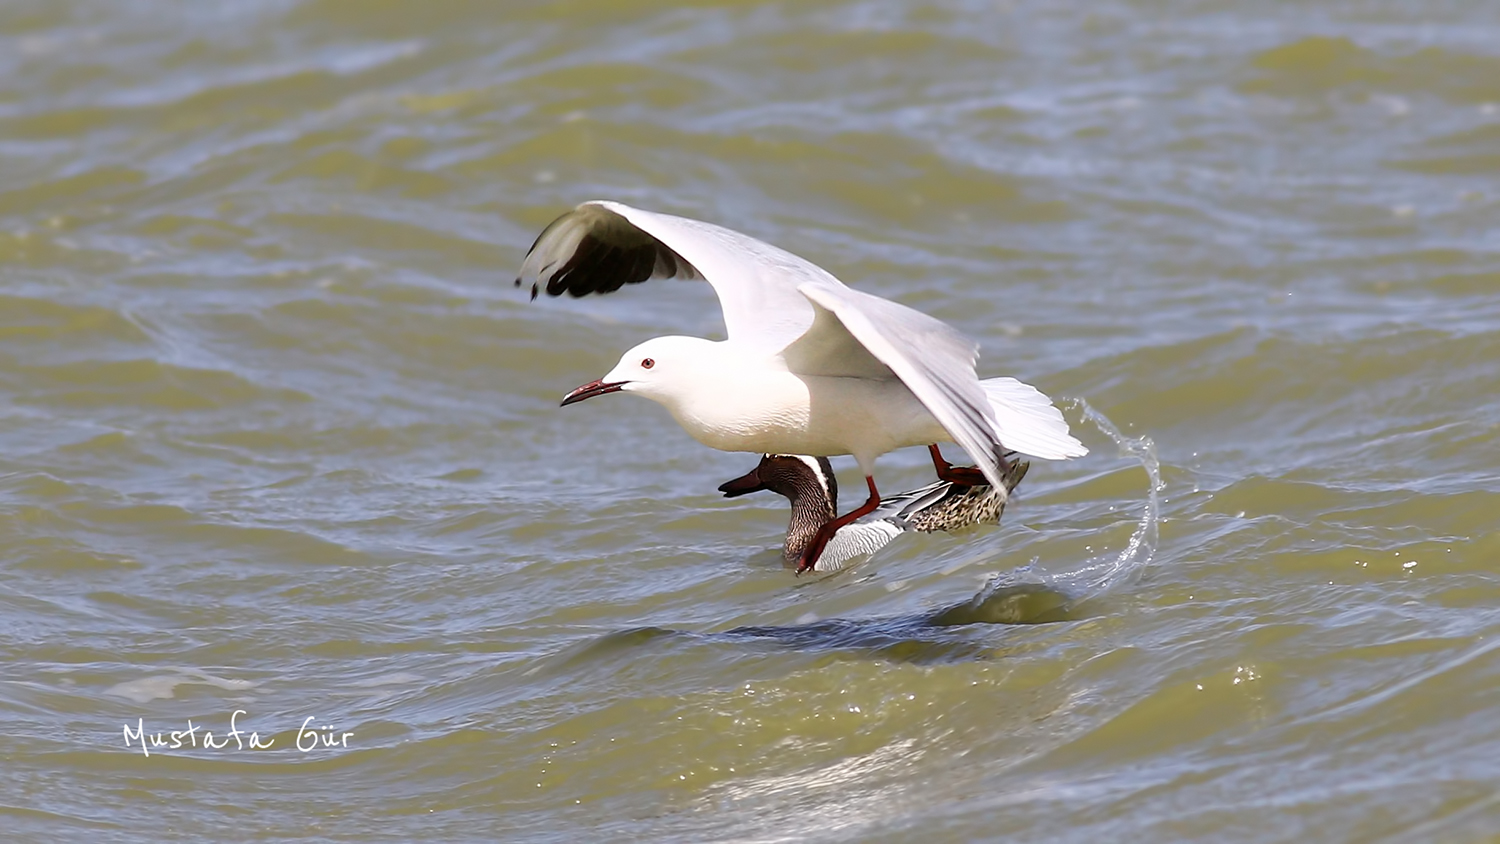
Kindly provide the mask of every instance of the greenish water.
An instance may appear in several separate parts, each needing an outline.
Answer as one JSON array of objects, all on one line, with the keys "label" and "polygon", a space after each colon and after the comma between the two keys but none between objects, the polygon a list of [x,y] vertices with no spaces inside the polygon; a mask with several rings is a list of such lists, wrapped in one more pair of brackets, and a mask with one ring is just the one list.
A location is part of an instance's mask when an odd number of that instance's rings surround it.
[{"label": "greenish water", "polygon": [[[513,3],[311,0],[250,3],[21,0],[0,5],[0,655],[0,821],[14,840],[1500,841],[1500,6],[1480,3],[1013,2]],[[768,496],[724,501],[714,489],[755,462],[696,445],[654,403],[618,396],[560,410],[556,402],[646,336],[722,331],[713,294],[701,285],[651,284],[598,300],[528,302],[509,282],[540,226],[589,197],[725,223],[805,255],[852,284],[947,319],[983,343],[982,374],[1019,376],[1058,398],[1093,454],[1071,463],[1035,462],[1000,529],[904,538],[852,573],[796,579],[778,561],[785,504]],[[917,448],[882,459],[879,481],[890,492],[931,480]],[[203,748],[203,728],[222,739],[233,714],[272,749]],[[143,750],[122,729],[186,730],[198,746]],[[1159,523],[1147,516],[1151,443],[1160,462]],[[297,750],[303,723],[340,746]],[[1094,420],[1113,420],[1126,452]]]}]

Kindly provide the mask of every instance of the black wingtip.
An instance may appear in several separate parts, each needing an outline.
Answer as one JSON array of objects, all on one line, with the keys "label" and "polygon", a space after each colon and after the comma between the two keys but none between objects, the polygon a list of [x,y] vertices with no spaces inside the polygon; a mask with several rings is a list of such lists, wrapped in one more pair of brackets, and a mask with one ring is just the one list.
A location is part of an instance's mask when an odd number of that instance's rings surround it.
[{"label": "black wingtip", "polygon": [[[530,296],[530,301],[535,301],[538,296],[538,285],[534,282],[531,287]],[[514,286],[518,288],[522,287],[523,283],[523,279],[521,277],[517,277],[514,282]]]}]

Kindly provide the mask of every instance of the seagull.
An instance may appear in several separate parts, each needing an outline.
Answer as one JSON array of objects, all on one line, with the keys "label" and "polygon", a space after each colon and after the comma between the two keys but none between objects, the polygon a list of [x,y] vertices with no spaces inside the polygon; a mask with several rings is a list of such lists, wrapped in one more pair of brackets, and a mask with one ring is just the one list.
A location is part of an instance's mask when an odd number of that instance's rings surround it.
[{"label": "seagull", "polygon": [[[677,336],[654,337],[628,351],[609,373],[566,394],[562,406],[616,392],[632,392],[662,404],[689,435],[714,449],[764,454],[853,455],[864,475],[869,495],[864,504],[820,527],[800,557],[798,573],[813,568],[828,541],[840,528],[874,512],[882,500],[873,477],[877,457],[899,448],[927,444],[939,479],[954,484],[1003,486],[1008,450],[1043,459],[1066,459],[1087,453],[1048,396],[1014,378],[977,378],[978,345],[947,324],[904,305],[847,287],[824,269],[773,245],[713,224],[598,200],[586,202],[557,218],[542,231],[524,259],[515,286],[530,284],[533,301],[543,288],[550,296],[608,294],[626,285],[663,278],[707,281],[720,299],[727,340]],[[939,442],[957,443],[977,467],[953,467],[939,453]]]},{"label": "seagull", "polygon": [[[998,523],[1013,489],[1024,477],[1031,464],[1017,460],[1009,463],[1001,488],[985,484],[969,487],[942,481],[884,498],[872,513],[837,530],[814,565],[815,572],[841,571],[857,560],[874,553],[904,532],[952,531],[983,523]],[[820,528],[837,516],[837,482],[827,458],[804,455],[768,455],[750,472],[718,487],[727,499],[767,489],[788,498],[792,508],[782,556],[787,565],[796,564]]]}]

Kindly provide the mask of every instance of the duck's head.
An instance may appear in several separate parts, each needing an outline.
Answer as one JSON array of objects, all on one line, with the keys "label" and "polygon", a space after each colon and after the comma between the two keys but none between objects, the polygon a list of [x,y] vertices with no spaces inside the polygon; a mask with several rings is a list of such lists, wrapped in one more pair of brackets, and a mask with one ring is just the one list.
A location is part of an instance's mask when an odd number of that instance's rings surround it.
[{"label": "duck's head", "polygon": [[787,498],[791,504],[791,514],[782,556],[788,564],[794,564],[822,526],[836,517],[837,483],[828,458],[799,455],[764,455],[755,469],[743,476],[722,484],[719,489],[727,497],[734,497],[768,489]]},{"label": "duck's head", "polygon": [[819,504],[831,513],[837,509],[837,481],[827,458],[802,455],[768,455],[763,457],[755,469],[743,476],[722,484],[718,489],[727,497],[735,497],[763,490],[769,490],[790,499],[794,505],[804,500]]}]

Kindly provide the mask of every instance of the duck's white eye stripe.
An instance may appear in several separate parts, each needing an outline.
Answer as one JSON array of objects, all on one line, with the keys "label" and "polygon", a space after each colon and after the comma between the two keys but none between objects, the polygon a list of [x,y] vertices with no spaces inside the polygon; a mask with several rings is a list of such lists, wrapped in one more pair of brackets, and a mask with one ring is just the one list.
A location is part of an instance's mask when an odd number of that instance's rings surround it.
[{"label": "duck's white eye stripe", "polygon": [[829,482],[822,469],[817,458],[806,455],[790,455],[800,461],[808,467],[813,475],[818,481],[823,490],[825,497],[831,501],[833,497]]}]

